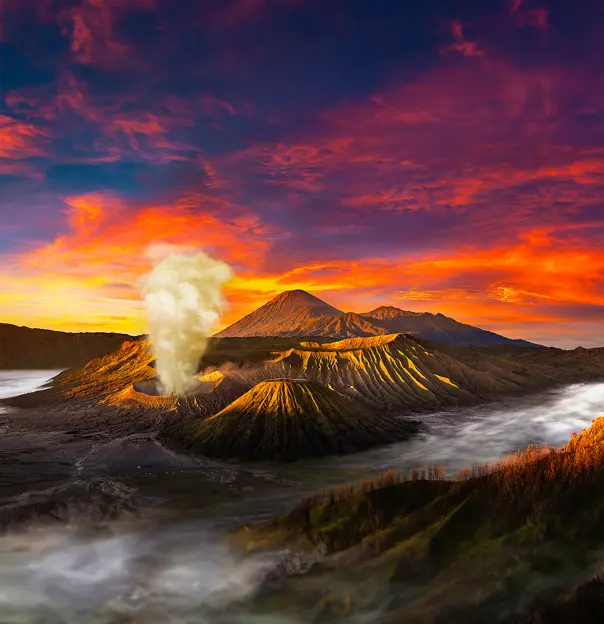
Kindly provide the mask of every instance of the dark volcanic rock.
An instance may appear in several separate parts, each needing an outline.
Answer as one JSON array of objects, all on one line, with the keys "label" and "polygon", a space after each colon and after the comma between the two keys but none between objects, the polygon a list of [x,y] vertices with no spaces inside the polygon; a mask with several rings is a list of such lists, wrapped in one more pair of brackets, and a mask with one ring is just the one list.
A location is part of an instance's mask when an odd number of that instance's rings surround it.
[{"label": "dark volcanic rock", "polygon": [[124,513],[133,513],[136,508],[133,503],[134,491],[124,485],[105,478],[88,480],[77,480],[55,487],[39,491],[28,492],[3,501],[0,505],[0,531],[5,531],[11,528],[25,523],[68,522],[78,519],[97,521],[114,519]]}]

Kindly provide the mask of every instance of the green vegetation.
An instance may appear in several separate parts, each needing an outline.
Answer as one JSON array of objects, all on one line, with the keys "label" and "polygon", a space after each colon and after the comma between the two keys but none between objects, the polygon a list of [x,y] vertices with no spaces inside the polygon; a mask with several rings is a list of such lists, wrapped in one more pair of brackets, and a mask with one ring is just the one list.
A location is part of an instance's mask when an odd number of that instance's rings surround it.
[{"label": "green vegetation", "polygon": [[[277,595],[294,595],[308,607],[307,621],[344,621],[347,614],[387,608],[380,622],[522,622],[559,622],[548,618],[554,602],[562,600],[568,613],[577,608],[577,601],[562,598],[561,590],[572,592],[596,572],[604,540],[604,419],[600,419],[561,450],[530,448],[494,466],[484,466],[463,472],[456,481],[444,481],[441,468],[404,477],[387,473],[380,481],[346,488],[305,500],[290,514],[261,527],[247,530],[241,536],[249,550],[290,546],[310,559],[322,552],[320,562],[308,575],[284,581]],[[269,594],[257,600],[256,608],[269,611],[275,597]],[[351,591],[354,579],[364,578],[357,592]],[[325,603],[331,604],[326,616]]]}]

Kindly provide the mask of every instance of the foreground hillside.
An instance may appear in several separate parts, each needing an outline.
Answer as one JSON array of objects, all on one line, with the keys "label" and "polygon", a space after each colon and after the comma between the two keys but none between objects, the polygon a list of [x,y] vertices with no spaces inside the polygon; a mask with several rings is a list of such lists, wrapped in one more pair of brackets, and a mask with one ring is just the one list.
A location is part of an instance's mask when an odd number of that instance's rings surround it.
[{"label": "foreground hillside", "polygon": [[370,312],[358,314],[351,312],[344,313],[305,291],[291,290],[280,294],[253,312],[216,334],[216,337],[290,336],[309,336],[335,338],[366,337],[395,333],[407,333],[417,338],[435,341],[456,346],[473,346],[482,347],[506,345],[513,346],[531,346],[528,341],[511,339],[501,335],[462,323],[441,314],[405,311],[392,306],[381,306]]},{"label": "foreground hillside", "polygon": [[600,419],[560,450],[530,448],[490,469],[483,467],[459,476],[457,481],[445,481],[440,469],[402,479],[389,473],[377,481],[319,496],[304,502],[290,514],[238,536],[249,552],[286,547],[298,553],[298,569],[304,569],[304,561],[313,567],[308,574],[287,579],[257,598],[254,604],[260,618],[269,617],[273,608],[285,609],[287,604],[303,621],[344,622],[355,616],[385,623],[412,622],[419,624],[504,622],[513,623],[601,622],[604,614],[601,583],[588,583],[589,579],[604,568],[601,551],[604,546],[604,499],[601,485],[604,478],[604,419]]},{"label": "foreground hillside", "polygon": [[55,369],[76,367],[91,359],[104,355],[116,349],[126,340],[133,340],[133,337],[125,334],[103,333],[73,333],[23,327],[7,324],[0,324],[0,369]]}]

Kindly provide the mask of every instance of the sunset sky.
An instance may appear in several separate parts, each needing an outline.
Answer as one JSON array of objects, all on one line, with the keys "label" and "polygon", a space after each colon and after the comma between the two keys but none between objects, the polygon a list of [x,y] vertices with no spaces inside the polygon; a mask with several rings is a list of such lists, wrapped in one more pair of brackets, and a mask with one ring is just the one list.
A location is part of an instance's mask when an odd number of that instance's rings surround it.
[{"label": "sunset sky", "polygon": [[0,321],[54,329],[145,332],[137,280],[148,269],[145,247],[162,241],[197,246],[229,262],[237,275],[226,290],[231,304],[222,327],[286,289],[303,288],[346,311],[366,311],[384,303],[411,310],[438,312],[506,335],[563,347],[604,345],[604,3],[599,0],[417,1],[371,0],[2,0],[0,14]]}]

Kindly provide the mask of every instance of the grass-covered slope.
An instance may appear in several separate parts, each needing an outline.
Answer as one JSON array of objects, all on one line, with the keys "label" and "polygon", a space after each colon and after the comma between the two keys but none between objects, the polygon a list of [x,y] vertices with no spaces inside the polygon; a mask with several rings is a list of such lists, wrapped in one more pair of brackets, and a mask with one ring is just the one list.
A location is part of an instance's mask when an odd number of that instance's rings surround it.
[{"label": "grass-covered slope", "polygon": [[290,514],[261,527],[248,530],[241,535],[249,550],[288,546],[307,553],[323,553],[320,563],[307,575],[286,580],[281,587],[257,600],[257,611],[268,614],[275,605],[291,604],[300,609],[303,621],[341,622],[356,614],[381,612],[379,619],[367,620],[386,623],[511,622],[560,622],[551,606],[559,599],[571,622],[598,622],[602,619],[573,619],[577,603],[562,599],[604,568],[604,419],[597,419],[590,429],[572,439],[563,450],[532,449],[490,470],[478,469],[455,481],[443,481],[441,471],[402,482],[391,475],[380,482],[325,495],[306,501]]},{"label": "grass-covered slope", "polygon": [[355,452],[375,445],[388,443],[407,438],[414,427],[393,417],[376,413],[315,381],[304,379],[277,379],[262,381],[211,418],[188,424],[174,436],[180,445],[209,456],[261,460],[295,460],[301,458]]}]

